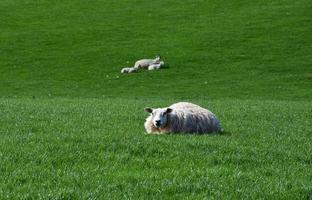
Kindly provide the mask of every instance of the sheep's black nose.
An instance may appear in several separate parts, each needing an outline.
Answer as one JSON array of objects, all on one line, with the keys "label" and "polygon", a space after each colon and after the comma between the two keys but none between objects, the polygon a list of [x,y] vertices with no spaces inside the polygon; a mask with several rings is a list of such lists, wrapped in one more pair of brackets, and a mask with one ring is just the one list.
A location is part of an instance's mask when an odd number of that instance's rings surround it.
[{"label": "sheep's black nose", "polygon": [[157,126],[159,126],[161,122],[160,120],[157,120],[155,121]]}]

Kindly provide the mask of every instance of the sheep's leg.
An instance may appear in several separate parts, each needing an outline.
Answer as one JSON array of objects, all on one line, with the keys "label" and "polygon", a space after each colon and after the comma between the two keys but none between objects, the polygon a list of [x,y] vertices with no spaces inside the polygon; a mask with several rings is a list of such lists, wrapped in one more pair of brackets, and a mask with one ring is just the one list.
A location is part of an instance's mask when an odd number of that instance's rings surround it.
[{"label": "sheep's leg", "polygon": [[145,130],[146,128],[147,133],[151,134],[156,131],[155,130],[155,129],[153,125],[150,120],[146,120],[146,122],[144,124]]},{"label": "sheep's leg", "polygon": [[135,72],[139,70],[139,68],[133,67],[129,68],[123,68],[121,71],[121,73],[131,73]]},{"label": "sheep's leg", "polygon": [[148,70],[154,70],[162,68],[161,67],[161,65],[159,64],[151,64],[153,65],[149,65]]}]

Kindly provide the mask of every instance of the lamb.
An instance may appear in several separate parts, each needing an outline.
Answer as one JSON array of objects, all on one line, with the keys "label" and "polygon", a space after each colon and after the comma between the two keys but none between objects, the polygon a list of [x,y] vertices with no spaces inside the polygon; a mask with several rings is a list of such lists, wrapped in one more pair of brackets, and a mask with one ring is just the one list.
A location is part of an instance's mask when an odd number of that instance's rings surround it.
[{"label": "lamb", "polygon": [[163,65],[164,67],[164,62],[160,60],[161,58],[160,56],[156,56],[155,59],[143,59],[136,61],[134,67],[127,67],[122,69],[121,72],[122,73],[132,73],[137,71],[142,68],[150,70],[160,69]]},{"label": "lamb", "polygon": [[151,114],[146,120],[144,125],[147,133],[152,134],[180,133],[200,133],[198,134],[206,133],[210,133],[214,132],[216,133],[221,131],[221,126],[219,121],[215,115],[210,111],[197,105],[191,103],[185,102],[180,102],[172,105],[166,108],[160,108],[154,109],[149,107],[144,109],[147,112]]}]

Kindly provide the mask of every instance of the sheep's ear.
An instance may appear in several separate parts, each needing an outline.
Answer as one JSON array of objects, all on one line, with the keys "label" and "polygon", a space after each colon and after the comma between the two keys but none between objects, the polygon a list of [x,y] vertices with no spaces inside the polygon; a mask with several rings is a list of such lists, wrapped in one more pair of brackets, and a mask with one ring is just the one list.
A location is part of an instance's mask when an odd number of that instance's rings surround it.
[{"label": "sheep's ear", "polygon": [[174,109],[168,108],[167,107],[166,113],[171,113],[173,110]]},{"label": "sheep's ear", "polygon": [[149,113],[152,113],[153,111],[153,109],[148,107],[143,109],[145,110],[145,111]]}]

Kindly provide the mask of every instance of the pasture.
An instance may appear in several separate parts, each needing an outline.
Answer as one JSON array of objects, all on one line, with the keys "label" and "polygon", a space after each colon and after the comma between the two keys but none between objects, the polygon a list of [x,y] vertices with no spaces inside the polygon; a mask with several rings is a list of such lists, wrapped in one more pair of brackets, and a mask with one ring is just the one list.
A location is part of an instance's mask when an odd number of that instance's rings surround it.
[{"label": "pasture", "polygon": [[[309,0],[243,1],[188,0],[184,1],[100,0],[83,1],[79,0],[52,1],[44,0],[1,0],[0,8],[0,199],[257,199],[312,199],[312,39],[312,4]],[[189,101],[207,108],[217,115],[225,131],[218,135],[146,135],[143,126],[147,114],[142,109],[147,106],[164,107],[179,101]],[[137,59],[154,56],[159,53],[168,65],[164,69],[153,71],[143,71],[125,75],[119,73],[122,67],[131,66]]]}]

